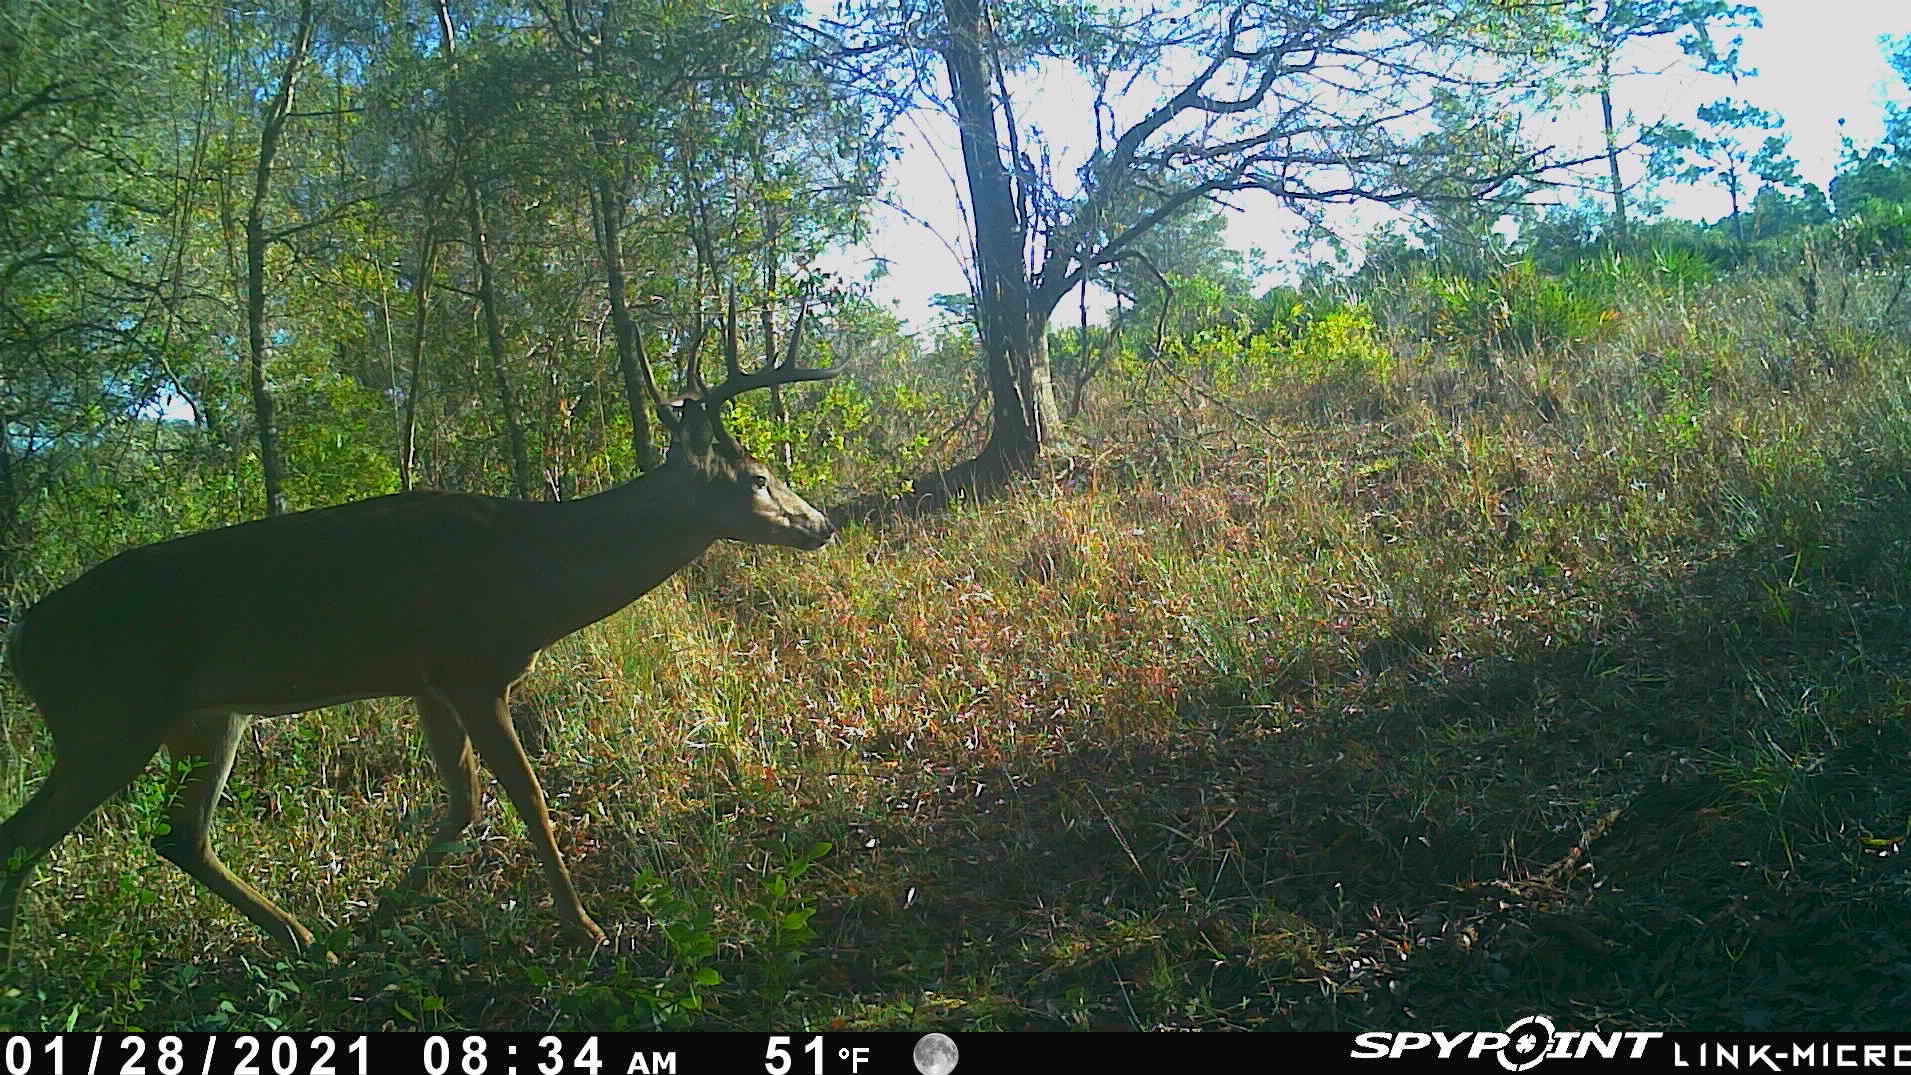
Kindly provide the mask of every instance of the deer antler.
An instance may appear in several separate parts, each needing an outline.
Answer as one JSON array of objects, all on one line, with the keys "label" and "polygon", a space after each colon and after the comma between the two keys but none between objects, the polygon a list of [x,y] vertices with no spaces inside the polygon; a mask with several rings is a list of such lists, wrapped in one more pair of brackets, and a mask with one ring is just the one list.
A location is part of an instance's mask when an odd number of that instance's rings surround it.
[{"label": "deer antler", "polygon": [[713,388],[702,388],[700,398],[707,408],[713,409],[742,393],[781,384],[830,379],[838,375],[841,370],[796,366],[795,362],[810,296],[806,288],[786,347],[784,359],[748,374],[742,370],[738,352],[736,294],[733,286],[728,295],[724,336],[725,361],[728,375],[726,381]]},{"label": "deer antler", "polygon": [[[796,366],[795,362],[811,295],[805,290],[787,342],[783,358],[751,373],[743,372],[739,354],[737,295],[733,285],[727,289],[725,318],[722,330],[726,380],[713,388],[704,383],[701,371],[700,350],[708,331],[700,310],[693,336],[683,352],[683,372],[687,393],[678,399],[692,398],[700,400],[710,411],[742,393],[781,384],[830,379],[839,375],[842,370]],[[675,429],[680,424],[671,402],[663,399],[639,332],[636,350],[645,387],[655,410],[667,428]]]}]

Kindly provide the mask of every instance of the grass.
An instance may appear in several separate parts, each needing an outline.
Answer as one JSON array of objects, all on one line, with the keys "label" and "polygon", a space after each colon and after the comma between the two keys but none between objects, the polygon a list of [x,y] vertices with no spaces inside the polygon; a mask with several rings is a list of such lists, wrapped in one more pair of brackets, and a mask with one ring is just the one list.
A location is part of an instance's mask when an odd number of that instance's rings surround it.
[{"label": "grass", "polygon": [[[1883,1029],[1900,1023],[1911,980],[1901,925],[1911,904],[1903,847],[1911,828],[1911,359],[1901,333],[1790,339],[1757,286],[1729,280],[1706,292],[1635,302],[1614,337],[1583,353],[1502,357],[1489,382],[1457,377],[1441,355],[1409,357],[1351,411],[1305,385],[1269,385],[1243,399],[1259,426],[1195,399],[1128,409],[1105,399],[1079,459],[995,502],[855,529],[815,556],[723,547],[630,610],[553,648],[513,698],[586,902],[614,942],[596,953],[562,945],[521,826],[497,799],[425,897],[373,937],[369,909],[424,839],[441,800],[406,706],[379,702],[255,725],[260,748],[243,752],[217,836],[227,860],[336,943],[338,966],[284,960],[238,916],[145,849],[163,808],[157,774],[96,816],[58,849],[22,912],[28,956],[0,988],[0,1024],[12,1028],[790,1027],[1476,1029],[1542,1011],[1572,1029]],[[35,716],[7,698],[0,811],[13,809],[44,765]]]}]

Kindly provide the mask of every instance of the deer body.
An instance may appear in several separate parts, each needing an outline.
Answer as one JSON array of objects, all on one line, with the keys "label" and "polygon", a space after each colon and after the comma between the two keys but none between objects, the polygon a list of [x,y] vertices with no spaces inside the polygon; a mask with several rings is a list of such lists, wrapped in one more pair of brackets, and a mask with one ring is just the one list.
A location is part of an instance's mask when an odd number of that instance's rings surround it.
[{"label": "deer body", "polygon": [[0,959],[11,960],[17,900],[40,859],[96,807],[130,783],[164,745],[177,773],[166,828],[155,849],[239,909],[269,935],[297,951],[314,943],[307,927],[226,868],[210,846],[211,819],[250,715],[282,715],[365,697],[412,696],[449,800],[446,813],[400,887],[416,888],[474,818],[480,801],[477,758],[492,770],[525,823],[561,919],[575,936],[600,942],[605,936],[583,909],[557,846],[543,794],[508,716],[507,693],[545,646],[634,602],[721,539],[816,549],[834,533],[828,521],[734,443],[718,420],[720,404],[741,390],[830,375],[784,362],[744,377],[729,343],[731,382],[659,411],[673,435],[664,467],[597,496],[557,504],[448,493],[411,492],[231,526],[123,552],[46,597],[17,622],[7,652],[15,677],[40,707],[56,748],[53,768],[34,796],[0,826]]},{"label": "deer body", "polygon": [[[631,604],[701,554],[717,537],[661,510],[670,476],[663,472],[588,499],[548,504],[439,492],[405,493],[216,529],[121,553],[45,598],[22,619],[9,658],[18,679],[41,704],[113,701],[146,710],[213,710],[260,715],[288,714],[356,699],[417,695],[435,686],[492,684],[515,679],[536,651]],[[78,679],[59,675],[60,663],[82,652],[104,674]]]}]

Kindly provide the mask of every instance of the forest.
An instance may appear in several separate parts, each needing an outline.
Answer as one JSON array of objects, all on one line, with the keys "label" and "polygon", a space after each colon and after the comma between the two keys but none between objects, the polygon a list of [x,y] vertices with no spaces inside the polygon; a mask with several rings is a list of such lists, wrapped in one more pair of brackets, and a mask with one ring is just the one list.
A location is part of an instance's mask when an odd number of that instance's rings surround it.
[{"label": "forest", "polygon": [[[582,1029],[1319,1030],[1498,1028],[1537,1011],[1574,1030],[1899,1030],[1911,991],[1911,609],[1911,32],[1876,42],[1896,79],[1877,140],[1847,137],[1828,183],[1802,174],[1783,100],[1765,100],[1740,48],[1762,12],[1728,0],[871,0],[257,0],[253,4],[8,0],[0,11],[0,618],[8,623],[110,556],[189,533],[418,489],[573,502],[665,468],[668,398],[785,359],[841,375],[735,397],[727,430],[837,526],[833,543],[810,552],[720,542],[629,608],[548,647],[508,704],[601,944],[564,937],[523,820],[487,773],[479,817],[397,914],[372,913],[428,840],[446,797],[409,698],[374,699],[250,724],[214,832],[225,862],[313,927],[314,950],[290,953],[160,855],[177,759],[154,765],[53,849],[21,899],[11,965],[0,966],[0,1029]],[[42,716],[11,675],[0,679],[0,819],[27,804],[53,764]],[[958,261],[966,283],[919,311],[886,299],[886,281],[927,257]],[[912,136],[946,129],[941,185],[897,186]],[[427,570],[442,552],[428,536],[361,559]],[[1719,89],[1684,114],[1650,113],[1671,80]],[[1255,250],[1228,245],[1248,208],[1281,222]],[[898,241],[897,218],[958,220],[955,233]],[[1727,208],[1707,221],[1673,211],[1701,189]],[[271,589],[271,573],[233,561],[234,586]]]}]

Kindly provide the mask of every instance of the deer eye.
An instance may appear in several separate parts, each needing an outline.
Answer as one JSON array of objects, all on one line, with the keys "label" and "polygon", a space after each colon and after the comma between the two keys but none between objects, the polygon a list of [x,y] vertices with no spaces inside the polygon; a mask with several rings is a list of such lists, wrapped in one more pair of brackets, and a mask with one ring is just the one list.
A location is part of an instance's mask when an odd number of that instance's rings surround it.
[{"label": "deer eye", "polygon": [[754,490],[758,492],[762,492],[767,491],[769,484],[769,480],[767,476],[762,474],[757,474],[752,477],[751,484]]}]

